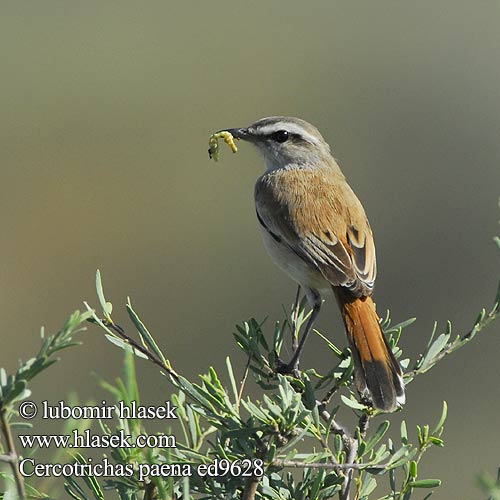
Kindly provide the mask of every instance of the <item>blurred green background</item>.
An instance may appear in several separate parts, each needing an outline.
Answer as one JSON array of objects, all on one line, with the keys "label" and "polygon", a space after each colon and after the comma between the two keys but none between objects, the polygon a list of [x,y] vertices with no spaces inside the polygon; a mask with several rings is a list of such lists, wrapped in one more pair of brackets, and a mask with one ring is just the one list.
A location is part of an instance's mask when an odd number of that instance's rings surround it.
[{"label": "blurred green background", "polygon": [[[115,320],[127,324],[123,307],[127,293],[178,369],[191,376],[212,365],[222,370],[227,353],[244,362],[232,340],[233,324],[251,316],[281,318],[281,304],[292,302],[296,287],[269,260],[261,244],[253,206],[253,182],[263,169],[256,152],[242,143],[237,157],[224,148],[218,165],[208,161],[206,149],[209,133],[222,128],[246,125],[263,116],[279,114],[301,116],[319,127],[367,210],[376,237],[379,271],[375,298],[381,313],[389,307],[396,322],[415,315],[418,319],[401,342],[412,356],[423,349],[434,321],[452,320],[457,333],[468,329],[481,307],[491,304],[499,273],[499,255],[490,238],[498,232],[500,181],[500,7],[499,1],[347,2],[335,1],[217,2],[64,2],[47,0],[43,2],[3,2],[0,20],[1,84],[1,201],[0,320],[2,339],[0,364],[11,370],[38,347],[38,329],[42,323],[52,333],[84,299],[96,304],[93,273],[100,267],[108,297],[115,303]],[[435,498],[479,498],[474,476],[484,469],[494,473],[500,461],[500,433],[498,429],[500,325],[496,325],[409,387],[406,414],[410,424],[436,422],[444,398],[450,406],[445,449],[430,451],[419,473],[445,480]],[[82,399],[101,398],[93,372],[111,380],[120,372],[121,355],[92,327],[84,337],[84,345],[65,354],[63,362],[38,379],[33,388],[37,399],[60,400],[75,388]],[[152,367],[138,363],[145,401],[154,402],[168,397],[170,390]],[[345,339],[332,302],[322,314],[318,327],[342,343]],[[326,368],[331,359],[318,339],[310,340],[302,364]]]}]

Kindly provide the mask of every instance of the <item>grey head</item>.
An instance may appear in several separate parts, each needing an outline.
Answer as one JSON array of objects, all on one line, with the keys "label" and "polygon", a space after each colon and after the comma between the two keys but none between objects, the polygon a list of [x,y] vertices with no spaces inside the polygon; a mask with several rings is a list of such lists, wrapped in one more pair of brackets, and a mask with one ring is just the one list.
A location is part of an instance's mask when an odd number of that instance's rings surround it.
[{"label": "grey head", "polygon": [[235,137],[249,142],[255,145],[262,154],[268,170],[290,167],[295,168],[313,168],[327,160],[332,160],[329,147],[316,127],[304,120],[295,117],[271,116],[259,120],[247,127],[227,129]]}]

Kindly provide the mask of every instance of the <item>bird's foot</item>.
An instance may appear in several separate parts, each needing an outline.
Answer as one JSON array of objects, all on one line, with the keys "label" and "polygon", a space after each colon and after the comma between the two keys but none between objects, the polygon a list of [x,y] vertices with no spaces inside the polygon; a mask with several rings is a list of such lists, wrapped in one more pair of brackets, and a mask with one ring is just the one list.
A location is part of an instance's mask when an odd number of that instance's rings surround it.
[{"label": "bird's foot", "polygon": [[288,363],[283,362],[276,354],[276,365],[275,372],[284,375],[290,375],[296,378],[300,378],[300,372],[298,362],[293,362],[293,360]]}]

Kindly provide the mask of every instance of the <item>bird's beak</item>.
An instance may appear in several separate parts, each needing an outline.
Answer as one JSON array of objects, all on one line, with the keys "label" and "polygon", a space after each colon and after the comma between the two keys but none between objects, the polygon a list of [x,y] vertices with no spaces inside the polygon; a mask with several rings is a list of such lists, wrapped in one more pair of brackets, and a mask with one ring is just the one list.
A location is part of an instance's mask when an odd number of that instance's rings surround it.
[{"label": "bird's beak", "polygon": [[251,140],[252,138],[252,133],[251,135],[247,128],[234,128],[230,129],[225,129],[225,131],[229,132],[234,138],[238,139],[247,140]]}]

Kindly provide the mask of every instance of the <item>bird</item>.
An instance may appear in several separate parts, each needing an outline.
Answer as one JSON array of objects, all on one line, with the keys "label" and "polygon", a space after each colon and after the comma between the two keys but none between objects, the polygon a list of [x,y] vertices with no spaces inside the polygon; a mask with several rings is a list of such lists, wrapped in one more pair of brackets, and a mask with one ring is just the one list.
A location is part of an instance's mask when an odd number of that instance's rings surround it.
[{"label": "bird", "polygon": [[281,373],[298,374],[300,354],[325,299],[333,294],[340,310],[353,359],[355,384],[362,398],[369,401],[373,407],[383,412],[392,412],[405,403],[405,391],[401,369],[381,329],[372,296],[376,274],[376,256],[373,234],[362,204],[349,185],[337,162],[332,155],[330,147],[316,127],[299,117],[271,116],[260,119],[247,127],[226,129],[233,137],[253,144],[261,154],[265,167],[264,173],[258,177],[254,189],[255,209],[265,248],[276,265],[287,274],[304,290],[311,312],[299,343],[289,363],[281,367]]}]

